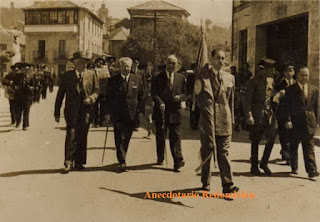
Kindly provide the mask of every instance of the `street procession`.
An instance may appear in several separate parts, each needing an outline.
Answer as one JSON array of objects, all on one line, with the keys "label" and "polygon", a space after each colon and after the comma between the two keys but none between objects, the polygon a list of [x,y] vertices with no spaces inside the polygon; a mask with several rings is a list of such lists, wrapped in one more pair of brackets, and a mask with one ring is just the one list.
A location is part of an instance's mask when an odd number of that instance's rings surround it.
[{"label": "street procession", "polygon": [[320,66],[320,0],[289,1],[189,0],[125,0],[121,1],[107,0],[73,0],[69,1],[55,0],[6,0],[0,3],[0,159],[0,221],[177,221],[213,221],[319,221],[320,193],[318,164],[320,156],[319,104]]}]

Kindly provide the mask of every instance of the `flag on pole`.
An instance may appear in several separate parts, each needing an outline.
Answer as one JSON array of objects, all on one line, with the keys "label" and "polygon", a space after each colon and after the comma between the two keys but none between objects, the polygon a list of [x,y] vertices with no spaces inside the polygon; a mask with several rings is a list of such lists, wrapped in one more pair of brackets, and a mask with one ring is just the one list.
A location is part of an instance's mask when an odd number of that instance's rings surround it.
[{"label": "flag on pole", "polygon": [[206,38],[205,31],[203,27],[202,20],[201,22],[201,40],[199,49],[197,59],[197,73],[199,73],[204,66],[208,63],[208,50],[206,42]]},{"label": "flag on pole", "polygon": [[[201,38],[200,45],[197,58],[197,67],[196,74],[200,73],[201,69],[208,63],[208,50],[206,42],[205,29],[204,31],[202,20],[201,21]],[[195,111],[195,95],[193,92],[193,97],[192,111]]]}]

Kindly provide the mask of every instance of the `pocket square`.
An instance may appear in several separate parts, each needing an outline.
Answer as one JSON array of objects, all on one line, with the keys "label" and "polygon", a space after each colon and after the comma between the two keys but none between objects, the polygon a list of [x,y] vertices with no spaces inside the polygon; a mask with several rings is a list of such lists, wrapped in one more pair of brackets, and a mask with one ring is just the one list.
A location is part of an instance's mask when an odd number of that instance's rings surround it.
[{"label": "pocket square", "polygon": [[137,86],[133,86],[133,88],[139,88]]}]

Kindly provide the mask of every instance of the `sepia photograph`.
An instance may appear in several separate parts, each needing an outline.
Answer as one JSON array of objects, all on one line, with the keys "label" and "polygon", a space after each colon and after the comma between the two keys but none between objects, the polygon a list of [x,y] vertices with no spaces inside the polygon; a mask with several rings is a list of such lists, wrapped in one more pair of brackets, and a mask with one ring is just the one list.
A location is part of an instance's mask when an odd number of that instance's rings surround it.
[{"label": "sepia photograph", "polygon": [[320,222],[320,179],[317,167],[320,163],[320,93],[320,0],[0,0],[0,222],[192,222],[196,221],[241,222]]}]

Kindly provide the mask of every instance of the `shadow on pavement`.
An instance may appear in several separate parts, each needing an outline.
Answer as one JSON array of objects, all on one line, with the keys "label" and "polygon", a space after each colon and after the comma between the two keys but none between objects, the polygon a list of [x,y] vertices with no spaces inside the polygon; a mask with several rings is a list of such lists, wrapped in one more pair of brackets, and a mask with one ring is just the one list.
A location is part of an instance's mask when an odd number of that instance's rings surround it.
[{"label": "shadow on pavement", "polygon": [[[164,193],[168,194],[171,192],[173,196],[174,194],[178,196],[180,192],[180,196],[184,194],[189,194],[194,193],[192,192],[196,193],[200,196],[195,198],[206,198],[200,188],[193,188],[177,190],[162,191],[156,192],[146,192],[134,193],[130,194],[130,193],[118,190],[110,189],[104,187],[100,187],[99,189],[109,191],[128,196],[134,198],[136,198],[144,200],[150,200],[163,203],[171,204],[183,207],[190,208],[195,208],[190,206],[186,205],[180,201],[173,201],[173,197],[161,198],[152,198],[152,194],[154,194],[157,196]],[[218,197],[220,198],[211,198],[214,199],[220,199],[230,201],[234,199],[226,198],[222,198]],[[179,198],[187,199],[189,198],[186,198],[181,197]],[[195,191],[201,191],[199,192],[193,192]]]},{"label": "shadow on pavement", "polygon": [[[63,169],[61,168],[59,169],[47,169],[33,170],[21,171],[9,172],[0,174],[0,177],[14,177],[24,175],[51,174],[59,174],[63,173]],[[118,172],[118,167],[117,169],[118,164],[110,164],[112,165],[107,165],[99,167],[88,167],[81,171],[78,172],[90,172],[103,171],[114,172]],[[77,172],[77,170],[74,170],[74,172]],[[73,170],[72,172],[69,173],[73,173]]]},{"label": "shadow on pavement", "polygon": [[[105,148],[103,147],[91,147],[87,148],[87,150],[102,150]],[[116,148],[114,147],[105,147],[106,150],[116,150]]]}]

